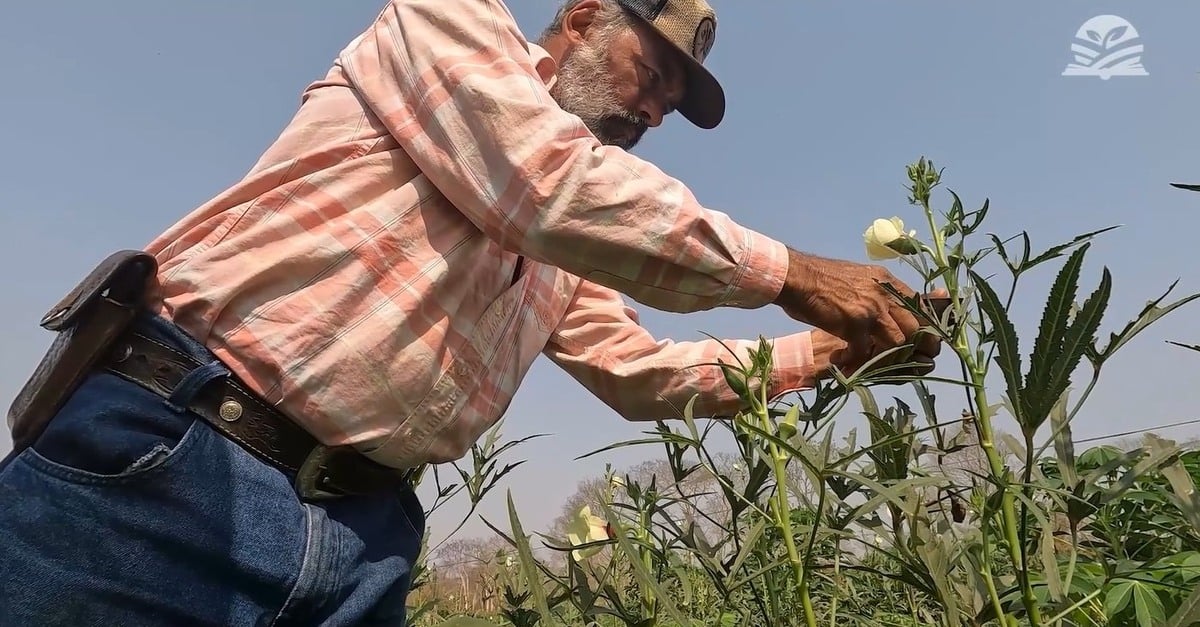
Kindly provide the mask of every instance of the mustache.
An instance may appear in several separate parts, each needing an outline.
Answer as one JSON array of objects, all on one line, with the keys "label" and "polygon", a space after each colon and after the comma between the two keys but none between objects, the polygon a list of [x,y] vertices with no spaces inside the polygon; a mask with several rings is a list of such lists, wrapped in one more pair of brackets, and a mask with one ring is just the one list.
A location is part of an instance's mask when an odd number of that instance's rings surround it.
[{"label": "mustache", "polygon": [[603,134],[613,138],[624,136],[632,143],[636,143],[647,130],[649,126],[642,117],[628,110],[619,110],[604,116],[598,122]]},{"label": "mustache", "polygon": [[628,110],[621,110],[614,113],[607,117],[611,122],[625,125],[637,130],[643,130],[647,128],[647,124],[642,117]]}]

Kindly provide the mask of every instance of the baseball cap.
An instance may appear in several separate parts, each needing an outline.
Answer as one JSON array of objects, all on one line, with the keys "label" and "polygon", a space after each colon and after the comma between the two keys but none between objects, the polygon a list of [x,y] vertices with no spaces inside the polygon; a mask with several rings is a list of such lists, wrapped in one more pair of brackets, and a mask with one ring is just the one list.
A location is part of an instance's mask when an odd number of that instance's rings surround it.
[{"label": "baseball cap", "polygon": [[703,0],[617,0],[618,4],[648,25],[682,55],[687,76],[685,92],[677,110],[686,119],[700,128],[709,129],[716,127],[722,119],[725,111],[725,96],[722,86],[703,64],[715,41],[716,25],[715,11]]}]

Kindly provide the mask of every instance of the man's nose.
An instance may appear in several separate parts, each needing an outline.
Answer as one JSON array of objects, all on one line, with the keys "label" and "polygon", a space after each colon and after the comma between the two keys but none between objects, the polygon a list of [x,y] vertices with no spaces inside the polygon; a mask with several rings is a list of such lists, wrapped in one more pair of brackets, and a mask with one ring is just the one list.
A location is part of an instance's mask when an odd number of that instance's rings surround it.
[{"label": "man's nose", "polygon": [[640,113],[642,118],[648,127],[658,127],[662,123],[665,113],[665,107],[654,99],[648,99],[643,102]]}]

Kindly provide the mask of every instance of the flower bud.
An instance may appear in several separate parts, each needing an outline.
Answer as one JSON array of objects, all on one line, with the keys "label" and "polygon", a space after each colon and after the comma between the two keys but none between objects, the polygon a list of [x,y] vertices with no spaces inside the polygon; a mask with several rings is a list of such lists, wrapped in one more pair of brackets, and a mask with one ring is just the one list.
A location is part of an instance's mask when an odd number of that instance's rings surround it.
[{"label": "flower bud", "polygon": [[799,405],[793,405],[785,415],[783,419],[778,425],[778,434],[782,439],[787,440],[794,436],[797,432],[800,408]]}]

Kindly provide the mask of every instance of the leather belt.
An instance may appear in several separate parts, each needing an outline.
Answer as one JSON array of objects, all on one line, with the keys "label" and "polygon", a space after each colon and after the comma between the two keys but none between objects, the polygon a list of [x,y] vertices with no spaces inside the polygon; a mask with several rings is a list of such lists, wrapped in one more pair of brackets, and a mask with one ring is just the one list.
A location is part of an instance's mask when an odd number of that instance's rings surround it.
[{"label": "leather belt", "polygon": [[[411,485],[415,470],[399,470],[376,463],[350,447],[326,447],[296,423],[263,401],[231,374],[208,383],[195,394],[187,408],[201,417],[216,430],[266,462],[290,475],[300,496],[312,500],[385,492],[394,492]],[[168,399],[187,373],[205,365],[180,351],[131,330],[125,333],[114,342],[112,352],[99,366]]]}]

